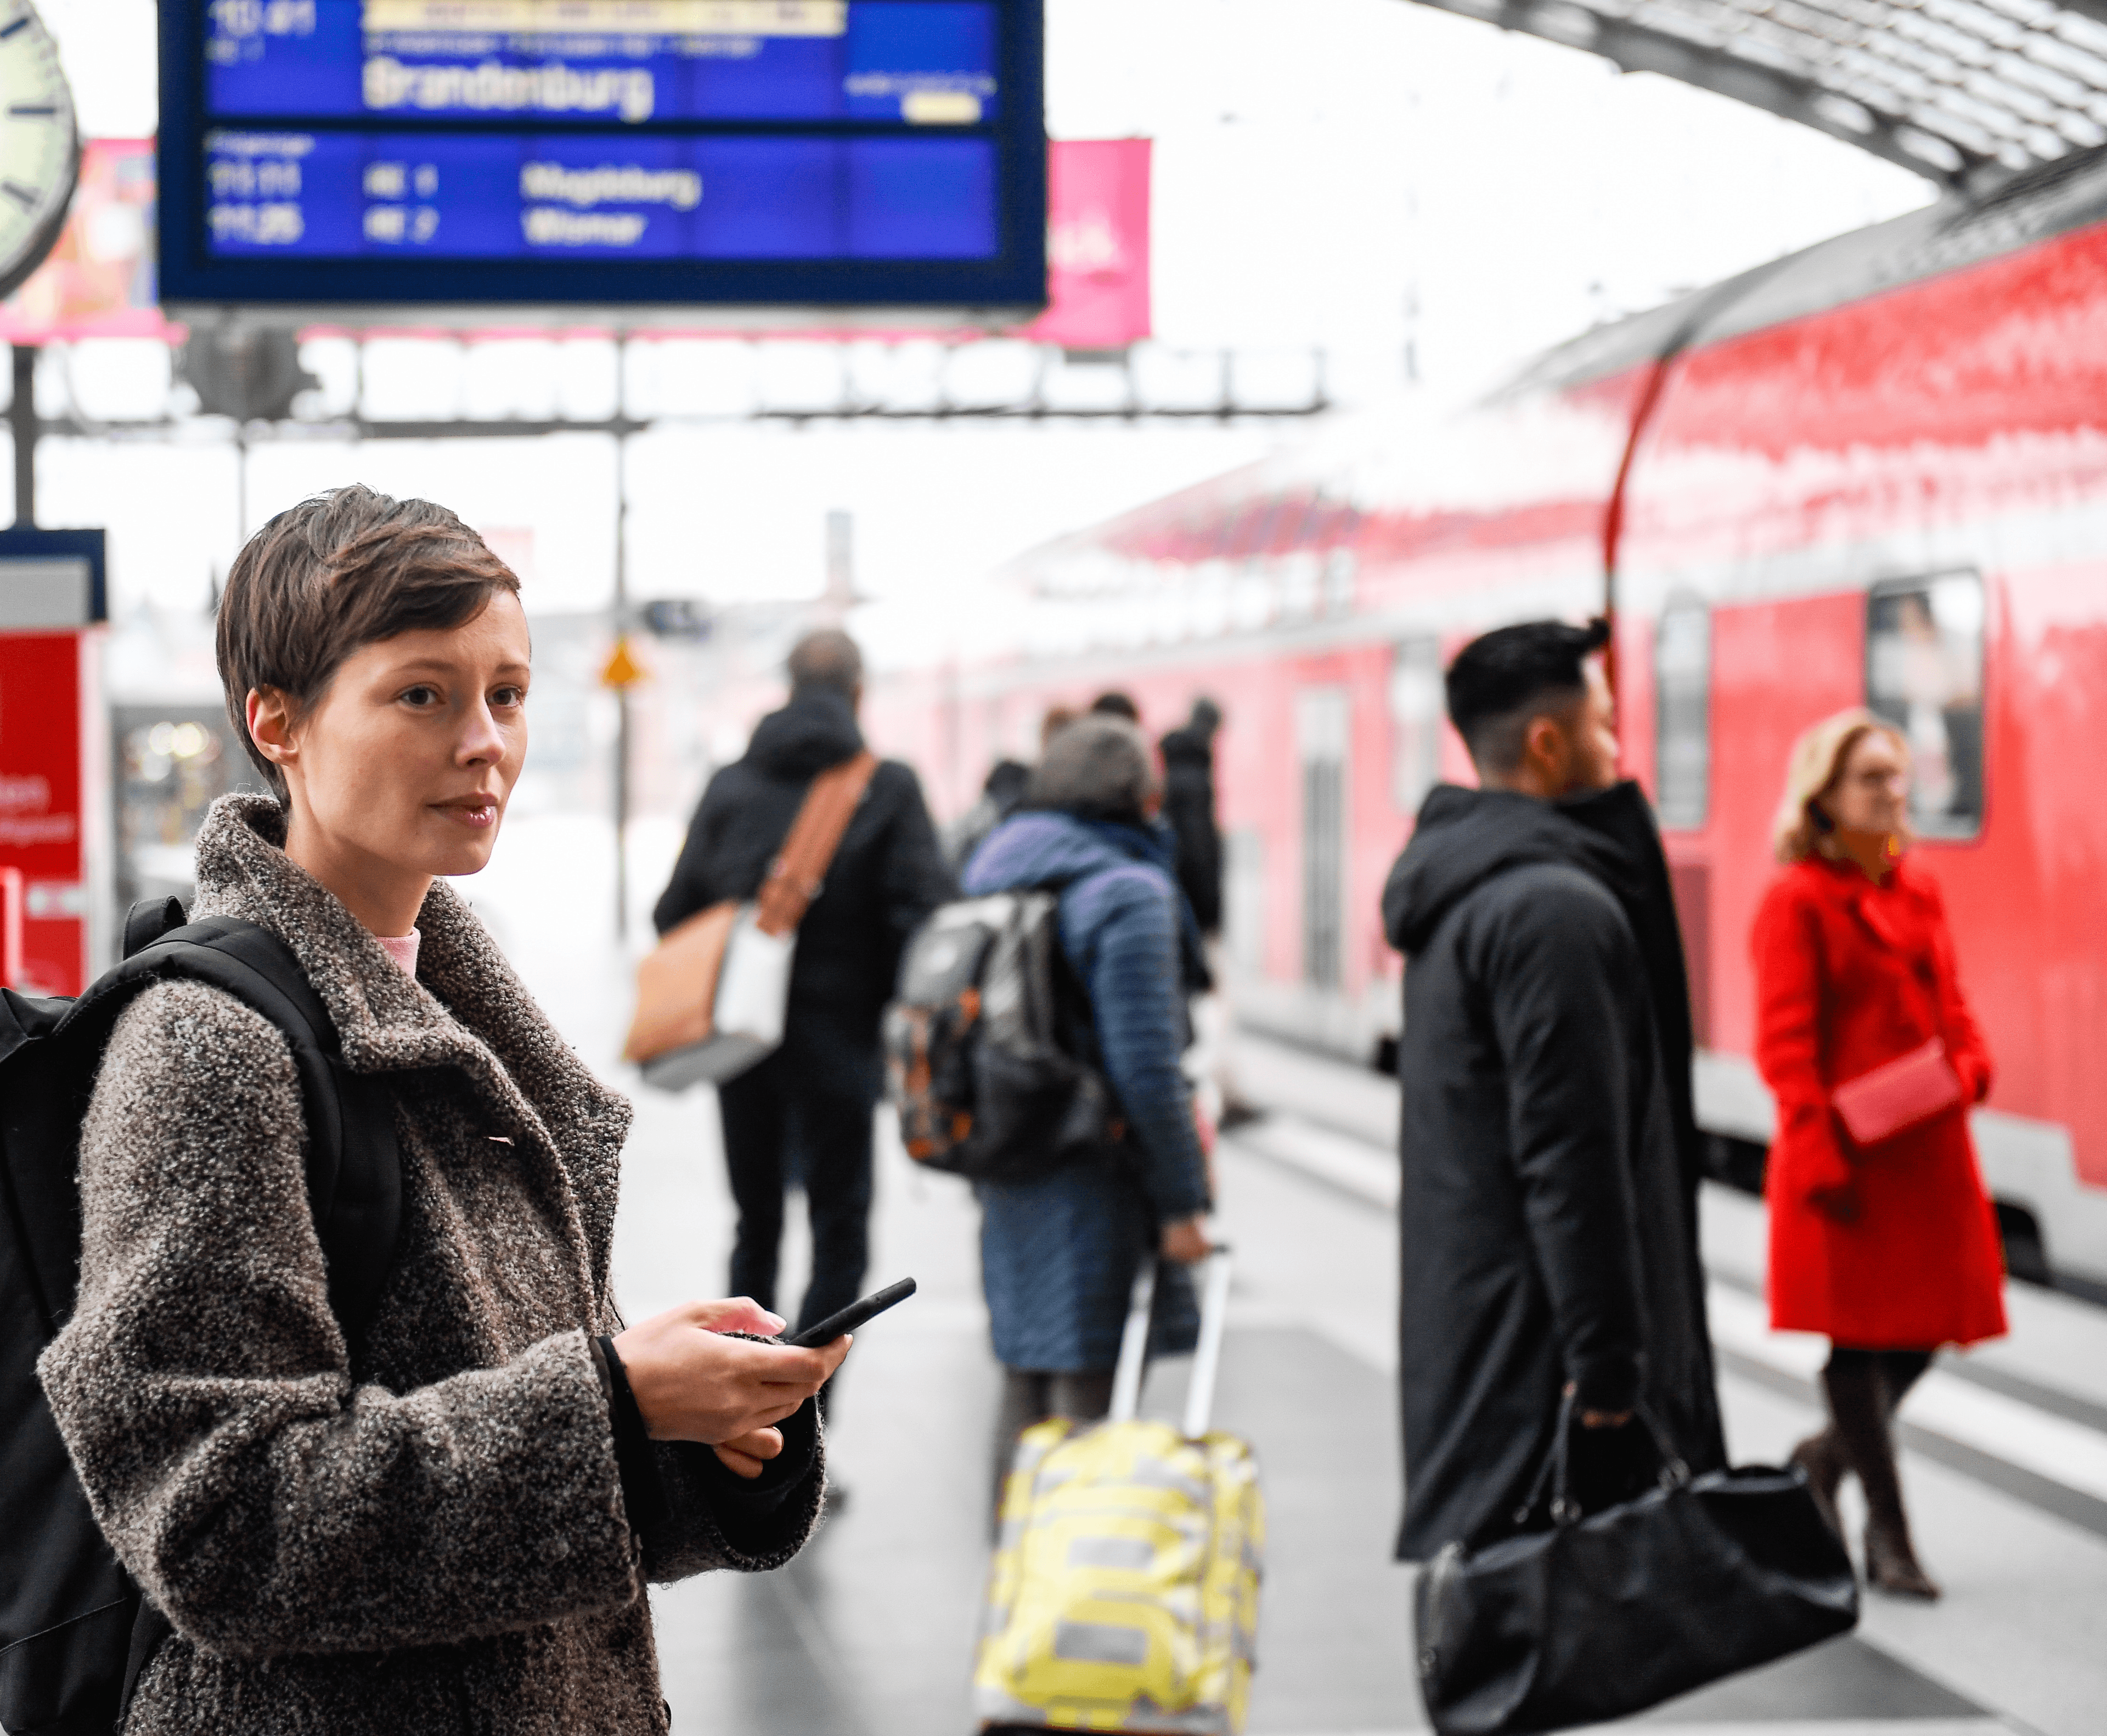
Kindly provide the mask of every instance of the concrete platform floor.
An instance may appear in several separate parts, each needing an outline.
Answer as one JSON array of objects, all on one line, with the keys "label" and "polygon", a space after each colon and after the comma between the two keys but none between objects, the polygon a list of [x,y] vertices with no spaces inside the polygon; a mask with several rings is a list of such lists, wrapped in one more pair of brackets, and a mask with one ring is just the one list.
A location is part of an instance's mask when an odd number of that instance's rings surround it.
[{"label": "concrete platform floor", "polygon": [[[913,1272],[923,1294],[860,1335],[837,1407],[831,1452],[851,1499],[796,1563],[772,1576],[705,1577],[655,1595],[667,1693],[682,1736],[770,1729],[829,1736],[896,1736],[971,1729],[964,1686],[985,1565],[986,1438],[998,1383],[979,1307],[970,1197],[946,1178],[915,1174],[889,1140],[883,1142],[872,1284]],[[1217,1419],[1254,1442],[1265,1471],[1271,1535],[1251,1727],[1256,1736],[1366,1736],[1423,1726],[1410,1665],[1409,1574],[1387,1559],[1400,1495],[1390,1348],[1395,1235],[1387,1216],[1232,1142],[1223,1152],[1224,1231],[1238,1249],[1239,1268]],[[1908,1469],[1927,1555],[1950,1586],[1948,1602],[1929,1612],[1870,1600],[1862,1633],[1660,1708],[1644,1722],[1714,1732],[1787,1724],[1808,1734],[1908,1723],[1914,1736],[2002,1728],[2073,1736],[2107,1729],[2107,1682],[2095,1639],[2107,1608],[2107,1541],[1942,1465],[1912,1461]],[[698,1097],[640,1101],[618,1238],[618,1281],[631,1316],[720,1286],[730,1227],[709,1105]],[[1732,1440],[1742,1459],[1778,1459],[1813,1419],[1812,1403],[1729,1373],[1723,1384]],[[1147,1407],[1175,1415],[1184,1373],[1173,1362],[1153,1374]],[[802,1267],[802,1237],[793,1231],[785,1303]]]},{"label": "concrete platform floor", "polygon": [[[654,1594],[666,1687],[680,1736],[937,1736],[971,1729],[965,1685],[986,1563],[986,1438],[998,1382],[979,1299],[973,1204],[963,1186],[916,1173],[888,1137],[883,1141],[871,1285],[912,1272],[923,1293],[859,1335],[837,1406],[829,1451],[851,1498],[796,1563],[774,1575],[708,1577]],[[1368,1194],[1382,1179],[1393,1085],[1267,1045],[1246,1044],[1247,1088],[1283,1112],[1265,1128],[1316,1127],[1301,1154],[1262,1133],[1224,1144],[1221,1231],[1238,1248],[1238,1276],[1216,1418],[1255,1442],[1265,1473],[1272,1529],[1250,1727],[1255,1736],[1382,1736],[1425,1726],[1410,1667],[1409,1575],[1387,1559],[1401,1495],[1394,1397],[1395,1217]],[[1904,1467],[1924,1553],[1949,1595],[1929,1608],[1869,1599],[1858,1634],[1663,1707],[1642,1721],[1654,1736],[1985,1736],[1995,1731],[2102,1736],[2107,1720],[2107,1506],[1985,1450],[1921,1433]],[[617,1285],[630,1317],[724,1289],[730,1216],[709,1094],[671,1099],[644,1092],[615,1061],[629,960],[534,920],[544,893],[530,869],[481,899],[542,1002],[592,1064],[638,1099],[616,1240]],[[1741,1342],[1722,1379],[1730,1441],[1737,1459],[1778,1460],[1817,1414],[1791,1348]],[[2107,1360],[2107,1314],[2064,1312],[2014,1339],[2015,1391],[2054,1408],[2057,1371],[2083,1361],[2064,1420],[2099,1419],[2084,1396]],[[1722,1282],[1748,1286],[1749,1201],[1713,1207],[1707,1252]],[[1153,1374],[1146,1409],[1174,1415],[1184,1370],[1172,1362]],[[781,1305],[794,1303],[805,1255],[794,1213]],[[2089,1447],[2094,1436],[2064,1436],[2059,1451]]]}]

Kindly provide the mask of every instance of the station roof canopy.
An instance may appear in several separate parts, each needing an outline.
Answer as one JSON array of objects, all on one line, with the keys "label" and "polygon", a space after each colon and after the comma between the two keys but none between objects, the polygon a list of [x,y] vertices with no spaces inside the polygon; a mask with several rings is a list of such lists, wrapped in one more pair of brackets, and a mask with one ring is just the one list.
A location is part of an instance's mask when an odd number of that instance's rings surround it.
[{"label": "station roof canopy", "polygon": [[1424,3],[1598,54],[1629,71],[1648,70],[1698,86],[1804,123],[1953,188],[1983,192],[2011,174],[2107,142],[2107,0],[1424,0]]}]

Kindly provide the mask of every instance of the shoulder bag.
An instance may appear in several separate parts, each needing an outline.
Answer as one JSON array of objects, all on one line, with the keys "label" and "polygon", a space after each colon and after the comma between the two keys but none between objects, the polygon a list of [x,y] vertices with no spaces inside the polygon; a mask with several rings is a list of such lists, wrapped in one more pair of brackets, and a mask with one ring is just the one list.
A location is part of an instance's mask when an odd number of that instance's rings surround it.
[{"label": "shoulder bag", "polygon": [[1831,1102],[1853,1142],[1861,1148],[1876,1145],[1961,1104],[1964,1093],[1942,1038],[1934,1036],[1915,1050],[1837,1086],[1831,1091]]},{"label": "shoulder bag", "polygon": [[676,1092],[698,1083],[721,1083],[751,1068],[782,1043],[797,930],[820,888],[878,762],[867,750],[815,777],[754,899],[721,901],[671,929],[639,967],[637,1003],[623,1058],[640,1064],[645,1083]]},{"label": "shoulder bag", "polygon": [[1472,1554],[1452,1543],[1422,1572],[1414,1592],[1419,1674],[1427,1711],[1440,1736],[1502,1736],[1608,1721],[1849,1631],[1858,1622],[1858,1589],[1844,1545],[1823,1519],[1799,1471],[1752,1465],[1691,1476],[1642,1408],[1629,1426],[1645,1429],[1661,1460],[1657,1486],[1625,1502],[1585,1515],[1570,1493],[1568,1472],[1574,1404],[1570,1396],[1561,1406],[1556,1447],[1524,1513],[1537,1514],[1549,1480],[1548,1527],[1503,1539]]}]

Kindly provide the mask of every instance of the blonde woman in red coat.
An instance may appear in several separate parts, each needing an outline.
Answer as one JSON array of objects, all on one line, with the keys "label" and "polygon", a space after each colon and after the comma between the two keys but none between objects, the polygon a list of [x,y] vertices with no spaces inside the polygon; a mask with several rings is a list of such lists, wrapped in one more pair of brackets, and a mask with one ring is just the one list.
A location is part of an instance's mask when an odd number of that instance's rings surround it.
[{"label": "blonde woman in red coat", "polygon": [[1916,1559],[1901,1495],[1891,1429],[1897,1406],[1941,1345],[1971,1343],[2004,1334],[2002,1258],[1994,1214],[1981,1182],[1965,1110],[1988,1092],[1992,1063],[1961,989],[1949,932],[1935,883],[1907,855],[1908,750],[1899,735],[1872,712],[1853,710],[1817,724],[1796,743],[1772,839],[1783,869],[1763,902],[1752,935],[1759,998],[1758,1065],[1777,1100],[1779,1128],[1769,1156],[1769,1295],[1774,1329],[1825,1333],[1833,1343],[1823,1377],[1830,1421],[1793,1454],[1833,1526],[1842,1477],[1856,1474],[1867,1497],[1866,1577],[1873,1587],[1927,1599],[1939,1594]]}]

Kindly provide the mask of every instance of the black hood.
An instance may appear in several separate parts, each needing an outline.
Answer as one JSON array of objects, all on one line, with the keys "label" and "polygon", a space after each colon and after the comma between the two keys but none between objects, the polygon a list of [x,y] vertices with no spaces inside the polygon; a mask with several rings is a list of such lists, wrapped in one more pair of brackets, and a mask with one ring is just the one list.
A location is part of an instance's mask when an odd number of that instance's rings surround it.
[{"label": "black hood", "polygon": [[1215,731],[1188,724],[1167,733],[1160,742],[1160,749],[1167,767],[1212,770]]},{"label": "black hood", "polygon": [[1642,895],[1642,877],[1624,840],[1629,820],[1624,810],[1638,804],[1638,821],[1651,832],[1651,823],[1638,785],[1628,783],[1567,801],[1553,803],[1514,792],[1438,784],[1424,801],[1408,844],[1391,875],[1381,904],[1385,932],[1392,944],[1408,955],[1422,949],[1450,908],[1485,881],[1516,866],[1545,862],[1565,863],[1589,873],[1627,906]]},{"label": "black hood", "polygon": [[794,696],[788,706],[764,717],[755,728],[744,758],[755,770],[772,779],[802,782],[855,756],[864,745],[851,705],[845,697],[822,689]]},{"label": "black hood", "polygon": [[1007,818],[1022,801],[1031,775],[1031,768],[1019,761],[1005,758],[996,762],[987,774],[983,792],[1001,816]]}]

